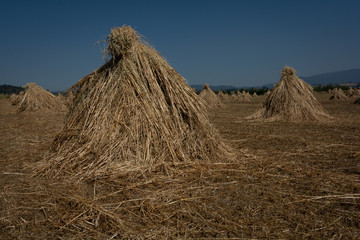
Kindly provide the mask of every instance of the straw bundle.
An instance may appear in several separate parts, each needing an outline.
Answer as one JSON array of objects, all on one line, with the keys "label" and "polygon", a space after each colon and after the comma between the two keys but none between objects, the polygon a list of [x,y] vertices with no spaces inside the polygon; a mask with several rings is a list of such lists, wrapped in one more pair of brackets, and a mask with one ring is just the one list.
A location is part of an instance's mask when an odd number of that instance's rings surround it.
[{"label": "straw bundle", "polygon": [[238,91],[236,91],[237,100],[240,101],[250,101],[252,97],[251,96],[249,93],[243,90],[242,92]]},{"label": "straw bundle", "polygon": [[356,88],[354,91],[352,96],[360,96],[360,88]]},{"label": "straw bundle", "polygon": [[342,89],[336,88],[332,91],[332,94],[329,99],[330,100],[348,100],[348,98],[345,93],[344,93]]},{"label": "straw bundle", "polygon": [[218,95],[218,97],[222,102],[226,102],[230,101],[229,96],[230,95],[226,94],[221,90],[219,90]]},{"label": "straw bundle", "polygon": [[209,107],[218,107],[222,106],[222,103],[220,99],[210,88],[208,84],[205,84],[199,94],[200,97],[206,102]]},{"label": "straw bundle", "polygon": [[271,91],[269,90],[263,95],[266,97],[268,97],[270,95]]},{"label": "straw bundle", "polygon": [[347,96],[350,97],[352,97],[354,94],[354,89],[351,87],[350,87],[347,92]]},{"label": "straw bundle", "polygon": [[254,92],[252,97],[256,98],[257,97],[258,97],[257,93],[255,92]]},{"label": "straw bundle", "polygon": [[23,95],[24,95],[24,93],[22,90],[18,95],[16,94],[12,94],[9,99],[12,105],[17,105],[19,104],[21,100]]},{"label": "straw bundle", "polygon": [[227,151],[219,136],[213,129],[209,122],[206,109],[202,101],[186,82],[184,78],[171,67],[158,52],[147,44],[129,25],[117,28],[113,28],[107,40],[108,44],[107,53],[112,57],[106,64],[82,79],[69,90],[75,92],[75,97],[63,129],[54,141],[52,149],[38,165],[38,174],[56,178],[64,176],[72,176],[80,179],[122,175],[133,170],[148,171],[169,171],[184,163],[190,164],[198,160],[205,161],[220,158]]},{"label": "straw bundle", "polygon": [[25,85],[25,91],[23,95],[19,95],[21,100],[18,102],[16,112],[30,112],[42,110],[43,111],[55,111],[57,112],[66,111],[66,107],[61,101],[60,99],[48,91],[45,90],[41,87],[36,85],[36,84],[32,82]]},{"label": "straw bundle", "polygon": [[320,104],[314,96],[312,87],[297,77],[293,68],[287,66],[282,69],[282,76],[281,78],[265,101],[261,110],[247,118],[250,119],[265,119],[271,121],[281,120],[290,121],[300,121],[304,120],[311,121],[320,121],[329,118]]}]

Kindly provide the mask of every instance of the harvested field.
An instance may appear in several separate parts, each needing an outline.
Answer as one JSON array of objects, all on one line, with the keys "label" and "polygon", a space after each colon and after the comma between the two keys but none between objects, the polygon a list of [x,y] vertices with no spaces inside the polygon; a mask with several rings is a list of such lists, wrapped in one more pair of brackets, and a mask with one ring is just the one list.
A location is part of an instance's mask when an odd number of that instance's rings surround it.
[{"label": "harvested field", "polygon": [[227,102],[224,107],[210,110],[211,122],[225,140],[237,153],[237,162],[210,164],[201,164],[185,171],[173,172],[168,175],[158,172],[144,172],[141,178],[124,176],[118,179],[100,179],[89,183],[47,182],[43,179],[32,177],[29,166],[40,160],[63,125],[65,113],[17,113],[8,99],[0,99],[0,239],[121,239],[125,238],[136,239],[218,239],[360,239],[360,106],[350,101],[331,101],[328,94],[315,94],[316,98],[334,119],[326,122],[251,122],[244,119],[258,110],[264,100],[264,95],[249,102]]}]

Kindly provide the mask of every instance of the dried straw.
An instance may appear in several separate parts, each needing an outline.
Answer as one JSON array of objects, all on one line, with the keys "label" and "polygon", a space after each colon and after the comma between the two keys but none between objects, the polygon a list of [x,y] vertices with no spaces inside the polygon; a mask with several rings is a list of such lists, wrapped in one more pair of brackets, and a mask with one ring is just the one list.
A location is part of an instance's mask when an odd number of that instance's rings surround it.
[{"label": "dried straw", "polygon": [[348,100],[348,98],[345,93],[344,93],[342,89],[336,88],[332,91],[332,94],[329,99],[330,100]]},{"label": "dried straw", "polygon": [[205,84],[199,94],[199,95],[206,103],[209,107],[219,107],[223,106],[223,105],[220,98],[211,90],[208,84]]},{"label": "dried straw", "polygon": [[53,178],[57,178],[73,176],[79,180],[120,175],[133,171],[163,171],[168,172],[180,165],[222,158],[227,152],[227,148],[209,123],[206,108],[199,97],[190,87],[182,76],[174,70],[156,50],[151,47],[129,26],[113,28],[107,40],[108,44],[107,52],[112,57],[109,61],[97,70],[86,76],[68,90],[75,93],[75,97],[63,129],[54,141],[52,148],[42,161],[37,166],[37,173]]},{"label": "dried straw", "polygon": [[349,97],[352,97],[354,94],[354,90],[351,86],[347,92],[347,96]]},{"label": "dried straw", "polygon": [[269,90],[263,95],[266,97],[268,97],[270,95],[271,91]]},{"label": "dried straw", "polygon": [[360,88],[356,88],[354,91],[353,95],[351,96],[360,96]]},{"label": "dried straw", "polygon": [[24,93],[22,90],[18,95],[16,94],[12,94],[9,99],[12,105],[16,105],[15,106],[19,104],[21,100],[23,95],[24,95]]},{"label": "dried straw", "polygon": [[19,102],[17,103],[17,107],[16,112],[23,112],[46,111],[54,111],[59,112],[66,111],[66,108],[59,98],[54,95],[48,91],[44,90],[42,87],[38,86],[33,82],[26,84],[25,87],[25,91],[23,95],[19,94],[20,98]]},{"label": "dried straw", "polygon": [[229,95],[224,93],[222,90],[219,90],[218,94],[218,98],[223,102],[229,102],[230,100]]},{"label": "dried straw", "polygon": [[320,104],[314,96],[312,87],[303,81],[295,75],[295,70],[292,68],[287,66],[282,69],[282,76],[281,78],[265,101],[262,109],[253,115],[248,117],[249,120],[264,119],[270,121],[277,121],[281,120],[288,121],[321,121],[331,118],[324,110]]}]

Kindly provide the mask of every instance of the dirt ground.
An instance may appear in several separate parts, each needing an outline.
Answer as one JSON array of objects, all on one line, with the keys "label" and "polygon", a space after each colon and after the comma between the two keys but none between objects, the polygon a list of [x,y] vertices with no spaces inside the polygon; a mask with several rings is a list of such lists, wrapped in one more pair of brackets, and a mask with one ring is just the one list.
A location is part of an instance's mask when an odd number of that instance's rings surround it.
[{"label": "dirt ground", "polygon": [[[118,238],[147,239],[225,239],[360,239],[360,106],[348,101],[330,101],[328,93],[315,95],[327,111],[334,119],[327,122],[248,122],[245,118],[259,109],[265,97],[254,98],[251,102],[226,103],[224,107],[210,110],[210,121],[237,154],[237,163],[213,166],[203,173],[196,171],[189,173],[186,179],[181,177],[149,183],[144,180],[142,186],[122,192],[122,201],[137,201],[133,196],[146,195],[141,202],[129,206],[126,211],[118,208],[110,208],[110,199],[101,203],[103,208],[97,216],[90,216],[81,223],[79,219],[91,212],[84,207],[88,203],[77,198],[75,205],[69,200],[75,197],[59,186],[56,193],[64,191],[62,199],[54,193],[58,183],[45,183],[31,176],[30,166],[37,162],[49,147],[56,134],[60,131],[65,117],[65,113],[35,113],[15,113],[15,107],[11,106],[7,99],[0,99],[0,239],[114,239]],[[127,220],[117,227],[106,225],[99,226],[100,213],[108,213],[104,219],[115,219],[114,214],[121,215]],[[97,209],[95,200],[91,202],[91,209]],[[165,195],[175,188],[177,194]],[[159,207],[161,201],[166,203],[166,208]],[[112,191],[116,190],[114,186],[108,186]],[[66,208],[78,210],[66,212]],[[70,196],[64,204],[65,196]],[[83,204],[80,212],[78,204]]]}]

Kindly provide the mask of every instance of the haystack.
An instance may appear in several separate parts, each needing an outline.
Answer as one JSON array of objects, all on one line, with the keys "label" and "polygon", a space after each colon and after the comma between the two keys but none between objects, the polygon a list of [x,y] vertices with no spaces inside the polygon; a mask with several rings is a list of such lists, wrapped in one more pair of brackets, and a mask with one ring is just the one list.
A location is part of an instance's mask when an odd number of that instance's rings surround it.
[{"label": "haystack", "polygon": [[271,91],[269,90],[263,95],[266,97],[268,97],[270,95]]},{"label": "haystack", "polygon": [[236,93],[236,95],[238,99],[238,101],[246,101],[246,102],[251,100],[252,97],[251,96],[248,92],[244,91],[244,90],[241,92],[237,90]]},{"label": "haystack", "polygon": [[356,88],[354,91],[352,96],[360,96],[360,88]]},{"label": "haystack", "polygon": [[209,107],[218,107],[222,106],[222,103],[220,99],[210,88],[208,84],[205,84],[199,94],[200,97],[206,102]]},{"label": "haystack", "polygon": [[354,93],[354,89],[351,87],[350,87],[347,92],[346,94],[348,97],[352,97]]},{"label": "haystack", "polygon": [[244,90],[243,94],[246,101],[251,101],[252,97],[249,92],[245,91]]},{"label": "haystack", "polygon": [[230,101],[229,96],[230,95],[226,94],[221,90],[219,90],[218,95],[218,97],[222,102],[226,102]]},{"label": "haystack", "polygon": [[33,82],[26,84],[24,94],[20,97],[20,101],[18,102],[16,112],[23,112],[46,111],[53,111],[58,112],[67,111],[65,106],[60,99],[48,91],[44,90],[42,87],[38,86]]},{"label": "haystack", "polygon": [[287,66],[282,69],[282,76],[279,82],[275,86],[270,94],[265,101],[261,110],[246,119],[263,119],[271,121],[283,120],[286,121],[321,121],[329,118],[329,117],[320,104],[314,96],[312,87],[296,76],[293,68]]},{"label": "haystack", "polygon": [[74,91],[75,97],[62,131],[54,141],[52,149],[38,166],[38,174],[56,178],[64,176],[70,176],[80,179],[122,175],[132,171],[153,171],[157,170],[169,172],[182,164],[191,164],[200,161],[208,161],[221,158],[227,151],[219,136],[210,125],[205,106],[200,98],[186,82],[184,78],[171,67],[160,54],[139,36],[129,25],[112,29],[107,39],[108,46],[107,51],[111,58],[100,68],[86,76],[73,86],[69,91]]},{"label": "haystack", "polygon": [[255,91],[252,96],[254,98],[258,97],[257,93]]},{"label": "haystack", "polygon": [[336,88],[332,91],[332,94],[329,99],[330,100],[348,100],[348,98],[345,93],[344,93],[342,89]]},{"label": "haystack", "polygon": [[15,106],[19,104],[21,100],[23,95],[24,95],[24,92],[22,91],[18,94],[12,94],[9,99],[12,105],[16,105]]}]

